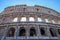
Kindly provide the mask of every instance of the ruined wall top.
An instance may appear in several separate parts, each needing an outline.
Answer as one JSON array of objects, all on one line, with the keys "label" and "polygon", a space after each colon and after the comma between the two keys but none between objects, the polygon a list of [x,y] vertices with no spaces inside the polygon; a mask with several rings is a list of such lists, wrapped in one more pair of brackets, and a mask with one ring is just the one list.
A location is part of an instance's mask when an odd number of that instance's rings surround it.
[{"label": "ruined wall top", "polygon": [[59,16],[60,14],[60,13],[50,8],[49,8],[42,6],[37,5],[33,6],[21,5],[17,5],[13,6],[10,6],[5,8],[3,12],[0,13],[6,14],[7,13],[20,12],[36,12],[34,13],[38,12],[41,13],[48,14],[56,16]]}]

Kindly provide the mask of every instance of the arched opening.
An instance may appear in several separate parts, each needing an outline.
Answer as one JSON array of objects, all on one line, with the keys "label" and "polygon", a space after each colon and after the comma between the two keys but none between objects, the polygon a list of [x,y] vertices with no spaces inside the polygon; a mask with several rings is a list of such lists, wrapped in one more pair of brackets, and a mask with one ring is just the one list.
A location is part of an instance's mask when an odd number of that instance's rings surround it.
[{"label": "arched opening", "polygon": [[41,27],[40,30],[42,36],[45,36],[46,35],[45,31],[43,27]]},{"label": "arched opening", "polygon": [[29,19],[29,21],[35,21],[34,16],[30,16]]},{"label": "arched opening", "polygon": [[41,17],[38,17],[38,22],[42,22],[42,21]]},{"label": "arched opening", "polygon": [[60,29],[58,29],[58,33],[60,36]]},{"label": "arched opening", "polygon": [[19,36],[26,36],[26,32],[24,27],[21,27],[19,31]]},{"label": "arched opening", "polygon": [[15,29],[14,28],[10,28],[9,32],[8,33],[8,37],[13,37],[14,35]]},{"label": "arched opening", "polygon": [[25,22],[26,20],[26,16],[22,16],[21,19],[22,22]]},{"label": "arched opening", "polygon": [[36,36],[36,31],[34,27],[30,28],[30,36]]},{"label": "arched opening", "polygon": [[55,20],[51,20],[53,24],[54,22],[55,24]]},{"label": "arched opening", "polygon": [[45,22],[48,23],[49,21],[49,19],[45,19]]},{"label": "arched opening", "polygon": [[57,36],[56,33],[56,31],[52,28],[50,28],[51,37],[52,36],[54,36],[52,37]]},{"label": "arched opening", "polygon": [[13,22],[17,22],[18,21],[18,17],[17,16],[13,18]]}]

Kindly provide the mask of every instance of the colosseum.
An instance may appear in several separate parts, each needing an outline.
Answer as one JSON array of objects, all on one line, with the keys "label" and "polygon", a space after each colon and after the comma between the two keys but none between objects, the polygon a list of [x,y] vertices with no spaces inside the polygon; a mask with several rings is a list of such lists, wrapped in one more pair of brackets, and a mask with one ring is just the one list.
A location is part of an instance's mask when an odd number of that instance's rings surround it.
[{"label": "colosseum", "polygon": [[52,40],[50,39],[56,40],[60,40],[60,13],[50,8],[45,7],[37,5],[33,6],[21,5],[17,5],[15,6],[10,6],[5,8],[4,11],[3,10],[0,14],[0,40]]}]

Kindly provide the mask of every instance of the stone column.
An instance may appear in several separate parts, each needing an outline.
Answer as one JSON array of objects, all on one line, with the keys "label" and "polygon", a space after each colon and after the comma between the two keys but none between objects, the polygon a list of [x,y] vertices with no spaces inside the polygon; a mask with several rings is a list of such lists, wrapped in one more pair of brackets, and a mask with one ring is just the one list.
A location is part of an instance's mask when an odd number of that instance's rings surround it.
[{"label": "stone column", "polygon": [[18,22],[20,22],[21,18],[20,14],[19,16],[18,14]]},{"label": "stone column", "polygon": [[29,19],[29,15],[26,16],[26,20],[28,23]]},{"label": "stone column", "polygon": [[5,31],[1,39],[2,40],[4,40],[5,39],[9,29],[9,26],[7,24],[7,28],[6,26]]},{"label": "stone column", "polygon": [[15,29],[14,38],[16,39],[18,32],[18,26],[16,26]]},{"label": "stone column", "polygon": [[59,38],[60,40],[60,34],[58,32],[58,28],[60,30],[59,26],[56,30],[57,31],[57,35]]},{"label": "stone column", "polygon": [[37,26],[37,35],[38,37],[41,36],[40,30],[40,26]]},{"label": "stone column", "polygon": [[28,40],[29,38],[29,34],[30,34],[29,30],[29,26],[27,26],[26,29],[26,34]]},{"label": "stone column", "polygon": [[59,36],[57,26],[55,24],[55,31],[58,38]]},{"label": "stone column", "polygon": [[38,22],[38,18],[36,14],[35,17],[35,21]]},{"label": "stone column", "polygon": [[45,15],[42,15],[41,13],[42,18],[42,22],[45,22]]},{"label": "stone column", "polygon": [[51,37],[50,30],[48,29],[50,29],[47,25],[47,33],[46,31],[47,36]]},{"label": "stone column", "polygon": [[16,37],[18,37],[19,36],[20,26],[17,26],[17,32]]},{"label": "stone column", "polygon": [[49,23],[52,23],[52,16],[49,16]]}]

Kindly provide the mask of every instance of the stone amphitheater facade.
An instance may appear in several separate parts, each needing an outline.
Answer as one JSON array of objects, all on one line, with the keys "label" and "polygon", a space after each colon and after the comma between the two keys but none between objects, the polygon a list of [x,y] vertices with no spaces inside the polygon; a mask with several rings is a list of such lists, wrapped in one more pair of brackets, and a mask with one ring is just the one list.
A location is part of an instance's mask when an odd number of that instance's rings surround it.
[{"label": "stone amphitheater facade", "polygon": [[43,39],[48,40],[55,39],[56,40],[60,40],[60,13],[52,9],[45,7],[37,5],[33,6],[21,5],[18,5],[14,6],[10,6],[4,9],[4,11],[0,13],[0,40],[45,40]]}]

